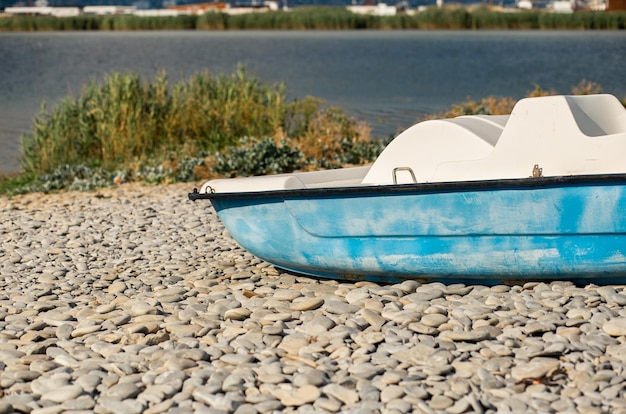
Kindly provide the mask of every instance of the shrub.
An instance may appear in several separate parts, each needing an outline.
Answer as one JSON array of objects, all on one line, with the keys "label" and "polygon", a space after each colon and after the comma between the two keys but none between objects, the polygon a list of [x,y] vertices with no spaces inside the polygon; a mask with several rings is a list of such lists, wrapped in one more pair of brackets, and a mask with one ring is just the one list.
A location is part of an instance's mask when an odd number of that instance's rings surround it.
[{"label": "shrub", "polygon": [[306,163],[304,155],[301,151],[288,145],[285,140],[277,143],[271,138],[266,138],[252,142],[248,139],[242,139],[242,145],[231,149],[224,153],[216,154],[217,161],[213,169],[215,172],[228,177],[272,174],[290,172],[302,168]]},{"label": "shrub", "polygon": [[[43,104],[31,133],[22,136],[22,178],[8,181],[26,189],[25,176],[41,190],[50,191],[79,185],[74,183],[92,177],[95,183],[110,183],[124,171],[123,180],[140,180],[153,183],[194,180],[207,177],[219,170],[229,174],[249,175],[264,174],[301,168],[333,167],[356,160],[364,160],[376,149],[367,149],[366,143],[370,141],[369,127],[351,118],[338,108],[327,108],[321,100],[310,97],[300,100],[287,101],[283,84],[269,86],[248,75],[244,67],[230,75],[214,76],[204,72],[172,86],[163,72],[151,83],[144,82],[138,75],[116,73],[106,77],[103,83],[93,82],[76,97],[69,97],[50,110]],[[214,152],[222,153],[216,158],[205,155]],[[353,147],[360,155],[348,155]],[[234,158],[226,160],[225,153]],[[277,143],[272,148],[271,139]]]},{"label": "shrub", "polygon": [[390,140],[359,141],[352,138],[345,137],[338,140],[334,146],[334,151],[327,150],[316,157],[311,154],[301,150],[297,142],[285,139],[278,141],[272,138],[266,138],[256,141],[248,139],[244,139],[241,146],[234,147],[223,153],[217,153],[212,161],[212,172],[228,177],[261,175],[292,172],[298,170],[313,170],[323,168],[338,168],[343,166],[360,165],[373,162]]},{"label": "shrub", "polygon": [[50,173],[39,176],[34,179],[13,188],[8,192],[12,194],[16,194],[34,192],[49,192],[64,189],[83,191],[91,190],[106,186],[112,183],[111,174],[102,168],[92,168],[84,164],[78,165],[66,165],[59,166]]},{"label": "shrub", "polygon": [[[510,97],[499,97],[490,96],[477,101],[475,101],[470,98],[459,104],[453,105],[451,109],[438,114],[429,115],[422,119],[450,118],[465,115],[477,115],[481,114],[496,115],[510,114],[517,100]],[[602,86],[594,82],[586,80],[583,80],[571,88],[571,93],[575,95],[580,95],[597,94],[602,92]],[[554,89],[546,90],[535,84],[534,89],[527,92],[526,97],[533,97],[555,95],[559,93]]]}]

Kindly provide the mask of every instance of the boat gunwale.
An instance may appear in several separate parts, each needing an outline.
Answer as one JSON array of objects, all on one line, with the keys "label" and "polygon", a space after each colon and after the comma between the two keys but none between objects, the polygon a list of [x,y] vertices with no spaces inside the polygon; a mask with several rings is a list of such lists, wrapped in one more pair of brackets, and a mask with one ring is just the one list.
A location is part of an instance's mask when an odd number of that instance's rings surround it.
[{"label": "boat gunwale", "polygon": [[237,192],[214,192],[200,193],[196,187],[188,196],[191,201],[204,200],[267,198],[321,197],[336,196],[375,196],[381,193],[401,194],[418,192],[422,194],[442,192],[456,192],[502,190],[519,188],[524,189],[543,188],[569,186],[577,186],[608,185],[620,183],[626,185],[626,173],[618,174],[603,174],[535,177],[469,181],[436,182],[384,185],[372,185],[310,188]]}]

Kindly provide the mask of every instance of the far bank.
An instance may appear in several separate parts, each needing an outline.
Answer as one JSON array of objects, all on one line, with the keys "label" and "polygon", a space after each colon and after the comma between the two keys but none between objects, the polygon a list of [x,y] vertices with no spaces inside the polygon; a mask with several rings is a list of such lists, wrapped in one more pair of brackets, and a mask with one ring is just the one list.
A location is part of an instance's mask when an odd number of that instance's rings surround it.
[{"label": "far bank", "polygon": [[277,10],[255,13],[231,14],[211,11],[203,14],[173,15],[154,15],[146,16],[126,14],[118,15],[82,15],[67,17],[39,16],[5,16],[0,19],[0,31],[63,31],[168,30],[622,30],[626,29],[626,11],[581,11],[573,13],[557,13],[541,10],[530,10],[502,11],[485,6],[471,7],[450,6],[446,7],[430,7],[412,14],[380,15],[357,14],[340,7],[300,7],[289,11]]}]

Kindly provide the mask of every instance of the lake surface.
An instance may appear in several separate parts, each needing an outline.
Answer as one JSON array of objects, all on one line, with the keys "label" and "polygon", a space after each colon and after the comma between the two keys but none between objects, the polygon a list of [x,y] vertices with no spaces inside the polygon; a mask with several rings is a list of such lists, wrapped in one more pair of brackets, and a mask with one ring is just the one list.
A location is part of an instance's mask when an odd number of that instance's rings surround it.
[{"label": "lake surface", "polygon": [[410,125],[426,114],[442,111],[470,97],[476,99],[492,95],[521,98],[536,85],[566,94],[583,79],[601,83],[604,92],[626,98],[626,31],[581,32],[577,31],[263,31],[215,32],[199,31],[180,32],[142,32],[0,33],[0,173],[18,171],[19,135],[32,129],[32,121],[44,99],[50,107],[69,94],[77,95],[85,84],[116,71],[137,72],[152,80],[159,70],[166,70],[172,83],[206,69],[213,73],[232,73],[239,64],[245,64],[250,73],[269,83],[284,82],[291,97],[315,96],[342,107],[352,115],[371,124],[375,136],[384,137]]}]

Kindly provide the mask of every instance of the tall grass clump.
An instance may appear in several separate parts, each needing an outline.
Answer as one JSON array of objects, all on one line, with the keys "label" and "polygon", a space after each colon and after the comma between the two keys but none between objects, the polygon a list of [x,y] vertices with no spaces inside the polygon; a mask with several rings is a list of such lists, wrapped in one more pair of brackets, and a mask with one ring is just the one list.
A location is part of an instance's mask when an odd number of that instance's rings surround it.
[{"label": "tall grass clump", "polygon": [[40,174],[49,173],[58,166],[66,164],[75,165],[83,163],[95,166],[112,166],[142,156],[142,152],[153,150],[157,140],[162,140],[164,135],[161,124],[154,116],[156,122],[151,122],[150,117],[155,114],[168,112],[171,104],[167,91],[167,80],[163,77],[158,79],[154,84],[144,85],[138,75],[114,74],[106,79],[102,85],[93,81],[77,98],[67,97],[49,112],[44,104],[35,120],[33,133],[22,136],[22,167],[25,173]]},{"label": "tall grass clump", "polygon": [[155,157],[169,151],[180,151],[181,147],[187,151],[218,150],[235,142],[238,137],[271,135],[280,124],[285,102],[285,92],[282,86],[266,86],[247,74],[245,69],[241,68],[230,76],[212,76],[208,73],[199,74],[180,84],[170,85],[165,74],[159,75],[153,83],[145,82],[136,74],[114,74],[106,77],[103,83],[91,82],[77,98],[68,97],[50,111],[44,106],[36,118],[34,132],[23,137],[23,170],[30,173],[48,173],[59,165],[84,163],[109,168]]}]

